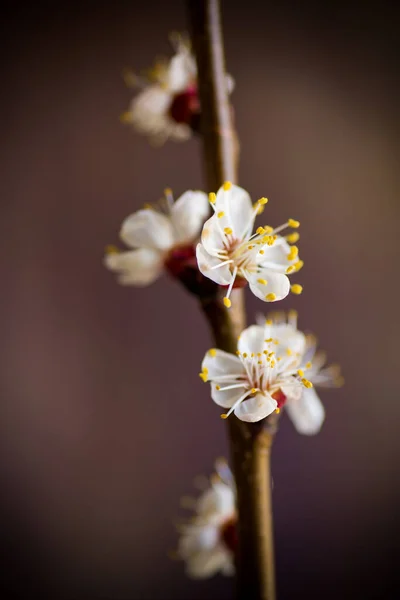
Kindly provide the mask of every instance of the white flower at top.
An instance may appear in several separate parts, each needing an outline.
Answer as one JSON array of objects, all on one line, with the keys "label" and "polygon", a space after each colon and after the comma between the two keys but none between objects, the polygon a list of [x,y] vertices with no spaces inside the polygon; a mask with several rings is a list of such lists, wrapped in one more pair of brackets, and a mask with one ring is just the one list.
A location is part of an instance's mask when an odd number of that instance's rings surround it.
[{"label": "white flower at top", "polygon": [[194,578],[208,578],[219,572],[225,575],[232,575],[234,571],[234,554],[237,543],[236,525],[237,517],[235,499],[235,488],[232,476],[228,466],[224,460],[220,459],[216,464],[216,471],[210,479],[208,486],[197,500],[193,498],[183,498],[184,505],[194,510],[194,514],[189,523],[180,527],[181,533],[178,546],[177,557],[185,561],[188,576]]},{"label": "white flower at top", "polygon": [[[193,118],[199,114],[200,108],[197,85],[197,69],[195,59],[191,52],[189,41],[177,33],[170,37],[175,50],[174,56],[169,60],[160,60],[148,71],[147,78],[139,77],[128,71],[125,76],[126,82],[130,87],[136,87],[141,90],[132,100],[128,110],[122,115],[121,119],[124,123],[132,125],[138,132],[149,136],[150,140],[157,145],[163,144],[168,138],[177,141],[183,141],[188,139],[192,133],[191,123]],[[233,79],[227,75],[227,86],[229,93],[233,88]]]},{"label": "white flower at top", "polygon": [[306,377],[314,386],[303,388],[300,395],[287,394],[281,397],[281,406],[284,406],[297,431],[302,434],[311,435],[318,433],[325,419],[325,410],[314,388],[327,388],[340,387],[344,382],[338,365],[325,366],[326,360],[326,353],[317,350],[316,336],[303,334],[297,327],[297,311],[289,311],[288,316],[283,312],[270,313],[266,321],[262,318],[258,319],[261,329],[279,340],[279,351],[281,355],[297,356],[299,364],[297,373]]},{"label": "white flower at top", "polygon": [[187,191],[174,202],[171,189],[165,189],[163,200],[156,206],[147,205],[147,207],[132,214],[125,219],[120,230],[120,237],[125,244],[133,249],[121,252],[113,246],[108,247],[104,261],[105,266],[118,274],[118,282],[124,285],[144,286],[153,282],[162,272],[165,266],[173,272],[175,264],[184,259],[195,261],[193,244],[198,238],[203,223],[209,212],[209,206],[207,195],[200,191]]},{"label": "white flower at top", "polygon": [[233,412],[240,420],[250,422],[259,421],[267,417],[275,411],[279,412],[284,399],[288,397],[295,398],[301,397],[304,388],[311,388],[312,384],[305,376],[300,368],[302,359],[302,333],[294,341],[294,350],[287,351],[286,346],[280,344],[279,337],[273,337],[274,327],[271,323],[264,326],[253,325],[244,330],[239,337],[237,355],[231,354],[214,348],[207,352],[203,361],[200,376],[204,382],[211,381],[211,396],[215,403],[228,410],[220,416],[227,419]]},{"label": "white flower at top", "polygon": [[228,288],[224,301],[225,306],[230,307],[231,303],[229,298],[232,288],[248,282],[253,293],[263,301],[272,302],[285,298],[290,290],[297,295],[303,291],[299,284],[290,285],[287,275],[296,272],[303,266],[303,262],[299,259],[297,246],[289,244],[299,240],[299,235],[296,231],[284,237],[279,233],[287,227],[298,228],[300,222],[290,219],[281,226],[274,228],[267,225],[258,228],[253,235],[255,217],[261,212],[267,202],[267,198],[260,198],[253,206],[249,194],[243,189],[227,181],[216,194],[209,194],[209,199],[215,213],[204,225],[201,237],[196,252],[199,269],[204,275],[220,285]]}]

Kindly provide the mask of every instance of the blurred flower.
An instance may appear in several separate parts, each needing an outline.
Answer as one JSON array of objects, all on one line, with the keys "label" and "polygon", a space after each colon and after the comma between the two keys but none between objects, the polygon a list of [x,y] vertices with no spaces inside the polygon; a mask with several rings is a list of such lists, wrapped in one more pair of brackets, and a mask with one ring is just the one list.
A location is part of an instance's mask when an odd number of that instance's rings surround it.
[{"label": "blurred flower", "polygon": [[302,358],[301,349],[301,336],[293,336],[293,341],[300,350],[286,350],[286,345],[280,346],[279,337],[271,337],[275,327],[269,325],[262,326],[254,325],[244,330],[238,340],[237,356],[217,349],[212,349],[207,352],[203,361],[200,376],[204,382],[211,381],[211,396],[215,403],[224,408],[229,408],[228,412],[220,416],[225,419],[233,412],[242,421],[253,422],[263,420],[276,410],[278,413],[286,398],[296,399],[301,397],[303,388],[312,388],[312,383],[304,377],[304,373],[300,368]]},{"label": "blurred flower", "polygon": [[[124,74],[127,85],[141,90],[132,100],[128,110],[121,117],[122,122],[131,125],[140,133],[147,135],[154,144],[161,145],[169,138],[178,141],[187,140],[192,134],[192,129],[200,113],[200,107],[197,84],[197,69],[195,59],[191,52],[189,40],[176,33],[170,37],[175,50],[175,55],[169,60],[163,59],[156,62],[153,68],[149,70],[146,77],[139,77],[128,71]],[[230,93],[233,88],[233,79],[227,75],[227,88]]]},{"label": "blurred flower", "polygon": [[127,217],[123,223],[120,232],[120,237],[124,243],[135,250],[121,251],[112,246],[107,247],[104,262],[106,267],[118,274],[118,282],[124,285],[146,286],[159,277],[165,267],[175,276],[184,263],[191,261],[195,263],[193,242],[198,238],[203,222],[209,212],[209,206],[206,194],[200,191],[187,191],[174,203],[171,189],[165,189],[164,196],[157,207],[149,205],[145,208]]},{"label": "blurred flower", "polygon": [[185,561],[188,576],[194,578],[208,578],[219,572],[225,575],[231,575],[234,571],[234,554],[237,544],[235,494],[235,488],[231,472],[225,460],[221,459],[216,462],[215,467],[216,471],[210,479],[208,486],[197,500],[193,498],[182,498],[185,507],[193,509],[195,514],[189,523],[180,527],[181,535],[178,545],[177,557]]},{"label": "blurred flower", "polygon": [[253,293],[263,301],[272,302],[285,298],[290,290],[296,294],[302,293],[302,287],[296,284],[291,287],[287,275],[297,271],[304,265],[298,256],[298,248],[288,243],[298,241],[299,234],[295,232],[285,237],[277,234],[287,227],[299,228],[300,223],[292,219],[276,228],[267,225],[257,229],[256,233],[252,234],[256,216],[261,213],[268,200],[261,197],[253,206],[249,194],[243,189],[227,181],[219,190],[217,194],[210,194],[209,199],[215,213],[204,225],[201,240],[197,247],[196,254],[200,272],[218,284],[228,288],[224,301],[225,306],[229,308],[231,304],[229,297],[233,287],[240,287],[248,282]]},{"label": "blurred flower", "polygon": [[312,383],[313,387],[308,386],[301,388],[301,394],[291,394],[289,390],[282,390],[280,396],[280,406],[284,406],[297,431],[302,434],[311,435],[318,433],[325,418],[325,410],[316,392],[314,387],[339,387],[345,382],[340,373],[340,368],[337,364],[325,368],[326,356],[323,351],[316,351],[316,338],[311,335],[306,335],[297,329],[297,311],[290,311],[287,315],[283,312],[271,313],[266,320],[262,317],[257,319],[264,333],[278,339],[277,356],[282,357],[282,361],[288,361],[295,357],[298,368],[297,373],[302,377],[307,373],[307,379]]}]

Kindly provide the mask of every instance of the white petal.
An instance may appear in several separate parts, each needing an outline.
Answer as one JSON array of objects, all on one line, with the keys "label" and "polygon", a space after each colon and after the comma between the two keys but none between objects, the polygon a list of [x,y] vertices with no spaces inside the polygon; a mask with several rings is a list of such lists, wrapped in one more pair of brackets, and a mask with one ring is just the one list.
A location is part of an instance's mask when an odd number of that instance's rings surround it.
[{"label": "white petal", "polygon": [[285,405],[286,410],[296,429],[300,434],[311,435],[318,433],[321,427],[325,417],[325,410],[317,394],[313,388],[304,389],[300,398],[296,400],[289,400]]},{"label": "white petal", "polygon": [[223,230],[221,228],[221,219],[214,215],[205,222],[203,228],[201,236],[201,242],[208,253],[214,256],[214,255],[223,250],[225,250]]},{"label": "white petal", "polygon": [[130,111],[133,124],[138,125],[142,124],[144,125],[147,119],[151,119],[152,115],[160,115],[164,114],[168,111],[171,101],[171,94],[156,83],[146,87],[132,99],[129,111]]},{"label": "white petal", "polygon": [[203,223],[209,214],[210,208],[207,195],[203,192],[199,191],[187,191],[172,205],[171,212],[171,219],[174,230],[175,241],[178,243],[191,242],[199,236]]},{"label": "white petal", "polygon": [[[251,291],[259,298],[264,301],[268,301],[266,296],[271,293],[276,295],[275,300],[281,300],[287,296],[290,290],[290,283],[288,278],[286,275],[279,273],[275,273],[268,269],[261,269],[258,274],[254,274],[247,277],[249,282]],[[258,281],[259,279],[268,281],[266,285],[263,284]]]},{"label": "white petal", "polygon": [[128,245],[134,247],[143,247],[163,250],[167,250],[174,245],[174,241],[173,232],[170,220],[166,216],[151,209],[144,209],[132,214],[126,218],[121,227],[120,236],[123,241]]},{"label": "white petal", "polygon": [[[223,261],[210,255],[205,249],[201,243],[199,243],[196,248],[196,255],[199,271],[206,277],[207,277],[219,285],[227,286],[231,282],[232,276],[228,265],[218,266]],[[219,268],[211,268],[217,266]]]},{"label": "white petal", "polygon": [[291,247],[281,236],[273,246],[265,245],[259,248],[262,249],[264,253],[263,255],[257,254],[257,263],[263,266],[264,264],[274,271],[281,273],[286,273],[287,267],[294,264],[299,260],[297,256],[294,260],[288,260],[287,255],[288,257]]},{"label": "white petal", "polygon": [[277,323],[270,326],[266,325],[266,337],[271,337],[279,340],[278,353],[284,353],[288,347],[295,353],[303,354],[306,347],[306,337],[303,333],[287,323]]},{"label": "white petal", "polygon": [[[211,396],[214,402],[218,405],[224,408],[231,408],[236,401],[243,395],[245,388],[237,388],[229,390],[217,390],[216,387],[217,384],[213,383],[211,385]],[[218,384],[222,387],[237,383],[237,382],[233,380],[229,382],[225,381],[224,380],[224,384]]]},{"label": "white petal", "polygon": [[234,411],[236,416],[243,421],[250,422],[257,422],[272,414],[277,407],[277,402],[270,395],[265,393],[263,394],[260,393],[255,396],[244,401]]},{"label": "white petal", "polygon": [[118,282],[124,285],[129,285],[144,286],[151,283],[161,274],[163,267],[163,256],[159,251],[145,248],[141,249],[118,253],[109,254],[105,256],[104,261],[105,266],[111,270],[119,273]]},{"label": "white petal", "polygon": [[208,369],[208,379],[212,380],[222,375],[228,375],[231,373],[235,375],[245,373],[245,369],[242,363],[238,357],[234,355],[218,349],[217,348],[215,357],[208,352],[206,354],[202,363],[202,369]]},{"label": "white petal", "polygon": [[233,77],[229,74],[226,74],[225,78],[226,80],[227,93],[230,94],[232,93],[235,87],[235,81]]},{"label": "white petal", "polygon": [[201,551],[190,558],[187,563],[187,576],[194,578],[208,578],[215,574],[222,569],[226,562],[225,555],[226,554],[219,546],[217,548]]},{"label": "white petal", "polygon": [[249,355],[252,353],[256,354],[263,351],[265,348],[265,343],[264,341],[266,338],[263,326],[253,325],[244,330],[240,335],[238,343],[238,349],[241,353],[245,352]]},{"label": "white petal", "polygon": [[220,219],[222,228],[231,227],[233,231],[233,236],[241,240],[245,234],[252,231],[256,214],[252,205],[251,199],[247,191],[240,187],[232,184],[230,189],[225,191],[222,186],[217,192],[215,205],[216,213],[223,212],[225,216]]},{"label": "white petal", "polygon": [[200,517],[204,517],[207,515],[213,515],[218,516],[222,521],[235,512],[235,498],[232,488],[222,482],[217,482],[199,498],[196,510]]},{"label": "white petal", "polygon": [[179,93],[185,91],[189,84],[192,83],[196,75],[196,65],[194,59],[187,50],[182,50],[172,57],[169,65],[167,86],[169,90],[174,93]]},{"label": "white petal", "polygon": [[187,557],[204,549],[214,548],[218,541],[218,531],[215,525],[207,525],[201,526],[194,521],[193,525],[189,525],[186,532],[180,537],[178,551],[183,557]]}]

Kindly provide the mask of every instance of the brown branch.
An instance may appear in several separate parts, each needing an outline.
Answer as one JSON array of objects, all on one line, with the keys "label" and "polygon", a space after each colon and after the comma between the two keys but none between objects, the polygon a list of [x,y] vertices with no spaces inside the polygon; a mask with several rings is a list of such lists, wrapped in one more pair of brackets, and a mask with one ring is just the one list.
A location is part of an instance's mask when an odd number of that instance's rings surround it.
[{"label": "brown branch", "polygon": [[[239,519],[238,527],[239,549],[236,557],[237,595],[240,600],[275,600],[273,536],[271,501],[270,451],[275,431],[276,415],[266,421],[254,424],[243,423],[233,415],[228,420],[228,424],[233,470],[237,488],[237,499]],[[197,61],[201,112],[200,130],[202,135],[208,191],[216,191],[224,181],[236,182],[238,146],[236,133],[232,124],[232,113],[227,94],[223,43],[218,0],[188,0],[193,46]],[[202,307],[211,328],[216,346],[228,352],[235,352],[237,348],[237,337],[245,326],[245,316],[243,290],[234,290],[232,297],[232,308],[227,311],[222,302],[222,295],[201,300]]]}]

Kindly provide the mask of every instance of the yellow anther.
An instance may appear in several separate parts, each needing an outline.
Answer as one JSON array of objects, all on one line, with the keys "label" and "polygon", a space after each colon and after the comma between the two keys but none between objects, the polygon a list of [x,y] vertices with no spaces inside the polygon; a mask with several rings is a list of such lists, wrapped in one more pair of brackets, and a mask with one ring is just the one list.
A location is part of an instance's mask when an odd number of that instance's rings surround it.
[{"label": "yellow anther", "polygon": [[303,385],[307,388],[312,388],[313,386],[312,382],[304,378],[302,380]]},{"label": "yellow anther", "polygon": [[203,382],[207,382],[208,380],[207,374],[203,372],[201,372],[200,374],[199,372],[199,377],[201,378]]},{"label": "yellow anther", "polygon": [[232,228],[228,227],[225,227],[224,229],[224,233],[227,235],[229,235],[233,233],[233,232]]},{"label": "yellow anther", "polygon": [[258,204],[262,206],[267,204],[268,203],[268,199],[264,197],[263,197],[258,200]]},{"label": "yellow anther", "polygon": [[270,338],[263,340],[267,343],[271,343],[273,340],[273,338]]},{"label": "yellow anther", "polygon": [[275,339],[274,341],[273,339],[273,343],[276,345],[280,344],[279,343],[279,340]]},{"label": "yellow anther", "polygon": [[219,385],[216,385],[215,388],[218,392],[220,389],[221,389]]},{"label": "yellow anther", "polygon": [[275,410],[275,413],[278,414],[282,411],[281,410],[278,406]]},{"label": "yellow anther", "polygon": [[217,217],[220,218],[224,217],[225,214],[224,211],[221,211],[217,213]]},{"label": "yellow anther", "polygon": [[231,189],[232,185],[230,181],[226,181],[223,185],[224,192],[225,191],[229,191]]},{"label": "yellow anther", "polygon": [[132,123],[132,113],[129,111],[124,111],[120,116],[120,121],[125,124],[128,124]]},{"label": "yellow anther", "polygon": [[253,245],[249,245],[248,248],[248,250],[252,250],[255,246]]},{"label": "yellow anther", "polygon": [[210,192],[212,193],[209,193],[209,201],[211,204],[215,204],[216,202],[216,194],[214,192]]},{"label": "yellow anther", "polygon": [[300,260],[298,261],[293,265],[296,271],[296,272],[300,270],[303,266],[304,265],[304,261]]},{"label": "yellow anther", "polygon": [[112,245],[107,245],[105,248],[105,253],[108,255],[113,254],[117,254],[120,252],[118,248],[116,246]]},{"label": "yellow anther", "polygon": [[251,353],[250,357],[251,355],[251,358],[254,358],[255,354],[253,353]]},{"label": "yellow anther", "polygon": [[236,352],[237,357],[238,356],[240,356],[240,352],[238,349]]},{"label": "yellow anther", "polygon": [[298,246],[292,246],[288,255],[287,254],[287,258],[290,260],[294,260],[292,259],[297,258],[299,250],[298,252]]},{"label": "yellow anther", "polygon": [[245,357],[246,359],[248,355],[245,351],[243,354],[244,359]]},{"label": "yellow anther", "polygon": [[229,298],[225,297],[223,299],[224,306],[227,308],[230,308],[231,306],[231,300]]},{"label": "yellow anther", "polygon": [[256,388],[252,388],[251,391],[252,395],[253,394],[257,393],[258,390]]},{"label": "yellow anther", "polygon": [[[289,265],[286,269],[286,274],[288,274],[292,273],[296,271],[295,265]],[[289,260],[291,260],[290,254],[288,257]]]},{"label": "yellow anther", "polygon": [[268,356],[271,358],[275,356],[275,352],[274,351],[270,351]]},{"label": "yellow anther", "polygon": [[272,293],[270,293],[266,295],[265,299],[268,301],[275,301],[277,298],[276,294]]},{"label": "yellow anther", "polygon": [[225,413],[224,413],[219,416],[223,419],[227,419],[228,417],[229,416]]},{"label": "yellow anther", "polygon": [[298,295],[302,293],[303,289],[303,287],[299,284],[293,284],[291,287],[291,292],[294,294]]},{"label": "yellow anther", "polygon": [[298,317],[298,312],[296,310],[292,309],[288,311],[288,317],[291,319],[297,319]]},{"label": "yellow anther", "polygon": [[268,325],[272,325],[273,321],[270,319],[266,319],[265,324]]},{"label": "yellow anther", "polygon": [[208,375],[208,371],[209,372],[207,367],[203,367],[202,371],[204,371],[202,372]]},{"label": "yellow anther", "polygon": [[258,235],[262,235],[266,233],[264,228],[260,226],[260,227],[257,228],[256,232]]},{"label": "yellow anther", "polygon": [[308,370],[309,369],[312,367],[312,363],[311,362],[307,362],[305,366]]},{"label": "yellow anther", "polygon": [[264,254],[264,250],[259,250],[259,254],[263,255]]},{"label": "yellow anther", "polygon": [[215,357],[217,353],[216,349],[214,348],[213,348],[209,350],[209,354],[211,357]]},{"label": "yellow anther", "polygon": [[298,370],[297,372],[300,377],[304,377],[304,371],[302,369],[298,369]]},{"label": "yellow anther", "polygon": [[264,349],[263,354],[268,355],[268,351],[266,349],[265,351]]},{"label": "yellow anther", "polygon": [[148,210],[152,210],[153,208],[151,204],[150,203],[146,203],[143,205],[143,209]]},{"label": "yellow anther", "polygon": [[277,360],[279,363],[282,359],[282,357],[278,357]]},{"label": "yellow anther", "polygon": [[295,243],[299,240],[300,236],[301,235],[297,232],[293,232],[293,233],[286,236],[286,240],[290,243]]},{"label": "yellow anther", "polygon": [[164,194],[165,196],[169,196],[173,194],[172,189],[168,187],[164,189]]},{"label": "yellow anther", "polygon": [[293,355],[293,351],[289,348],[287,348],[286,353],[288,356],[292,356]]},{"label": "yellow anther", "polygon": [[258,366],[259,365],[262,365],[262,361],[257,361]]},{"label": "yellow anther", "polygon": [[289,219],[288,222],[288,226],[294,228],[298,228],[300,226],[300,222],[296,220],[292,219]]},{"label": "yellow anther", "polygon": [[272,233],[273,229],[273,227],[266,225],[264,227],[264,232],[265,234],[269,234]]},{"label": "yellow anther", "polygon": [[262,285],[267,285],[268,281],[267,283],[267,280],[260,278],[256,281]]},{"label": "yellow anther", "polygon": [[261,357],[262,355],[259,351],[257,354],[257,357]]},{"label": "yellow anther", "polygon": [[253,208],[256,210],[256,214],[258,214],[259,215],[263,213],[265,206],[261,204],[260,205],[258,201],[253,204]]}]

